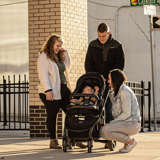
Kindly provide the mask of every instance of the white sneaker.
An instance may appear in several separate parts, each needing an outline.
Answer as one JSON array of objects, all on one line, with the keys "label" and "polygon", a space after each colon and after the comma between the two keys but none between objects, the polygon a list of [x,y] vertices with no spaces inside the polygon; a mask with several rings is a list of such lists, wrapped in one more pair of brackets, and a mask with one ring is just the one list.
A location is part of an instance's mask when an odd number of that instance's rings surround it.
[{"label": "white sneaker", "polygon": [[124,150],[126,146],[125,143],[123,147],[119,149],[119,152],[121,152],[121,150]]},{"label": "white sneaker", "polygon": [[138,143],[134,140],[136,139],[134,139],[132,144],[130,144],[123,148],[118,151],[122,153],[127,153],[131,151],[136,145]]}]

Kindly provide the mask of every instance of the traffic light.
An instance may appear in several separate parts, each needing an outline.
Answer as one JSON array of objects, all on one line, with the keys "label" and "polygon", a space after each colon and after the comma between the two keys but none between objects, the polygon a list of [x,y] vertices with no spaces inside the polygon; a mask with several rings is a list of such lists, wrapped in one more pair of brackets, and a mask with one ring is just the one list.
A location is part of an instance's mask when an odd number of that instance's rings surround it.
[{"label": "traffic light", "polygon": [[160,28],[160,17],[156,16],[157,17],[153,17],[153,28]]}]

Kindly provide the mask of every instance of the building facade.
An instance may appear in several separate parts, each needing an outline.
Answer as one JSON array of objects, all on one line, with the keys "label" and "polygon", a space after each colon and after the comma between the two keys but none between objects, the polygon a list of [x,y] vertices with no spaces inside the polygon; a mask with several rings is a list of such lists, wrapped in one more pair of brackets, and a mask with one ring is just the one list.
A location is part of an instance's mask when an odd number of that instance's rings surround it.
[{"label": "building facade", "polygon": [[[88,38],[87,15],[87,1],[83,0],[79,1],[75,0],[28,0],[29,22],[29,70],[30,96],[29,101],[30,101],[29,105],[30,111],[30,125],[31,129],[30,131],[31,137],[40,137],[47,136],[48,134],[46,126],[46,112],[44,107],[40,101],[38,93],[38,87],[39,81],[37,71],[37,63],[38,53],[42,45],[46,39],[51,33],[55,33],[60,35],[64,41],[63,46],[66,50],[67,49],[71,57],[71,62],[72,64],[70,72],[70,78],[72,89],[74,89],[76,82],[80,75],[84,74],[84,60],[88,43]],[[62,127],[61,123],[63,115],[59,114],[58,119],[58,137],[62,136]]]},{"label": "building facade", "polygon": [[[130,1],[126,0],[116,0],[112,1],[100,0],[49,0],[29,0],[27,1],[19,0],[19,2],[11,0],[5,0],[3,4],[0,4],[1,9],[0,11],[2,18],[4,15],[8,18],[2,19],[1,34],[3,41],[0,42],[0,64],[1,72],[2,74],[2,69],[10,75],[12,71],[18,74],[29,74],[29,100],[30,122],[30,133],[31,137],[43,137],[48,136],[46,124],[46,112],[44,107],[39,98],[38,91],[38,86],[39,82],[37,70],[37,63],[38,53],[42,45],[48,36],[53,33],[59,34],[62,38],[64,42],[63,47],[68,50],[71,57],[72,63],[70,74],[70,80],[73,91],[77,80],[84,72],[84,62],[85,56],[89,42],[97,37],[97,27],[99,23],[104,22],[109,25],[113,37],[122,43],[125,53],[126,60],[125,65],[125,71],[129,81],[153,81],[152,70],[153,68],[154,76],[155,108],[156,118],[160,120],[160,87],[159,83],[160,67],[159,61],[160,61],[160,29],[152,29],[151,34],[152,32],[153,65],[151,61],[150,25],[149,16],[144,15],[144,11],[143,6],[138,6],[130,7]],[[61,137],[63,128],[62,123],[64,118],[62,111],[58,117],[58,136]],[[156,5],[157,16],[160,16],[160,6]],[[14,16],[18,18],[11,18],[10,15]],[[9,29],[13,33],[9,34]],[[12,5],[8,5],[9,2]]]}]

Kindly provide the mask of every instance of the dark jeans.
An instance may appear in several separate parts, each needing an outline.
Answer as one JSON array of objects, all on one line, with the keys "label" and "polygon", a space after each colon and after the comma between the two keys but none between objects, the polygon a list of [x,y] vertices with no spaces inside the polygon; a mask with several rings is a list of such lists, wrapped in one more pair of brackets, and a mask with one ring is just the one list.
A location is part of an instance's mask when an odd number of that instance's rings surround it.
[{"label": "dark jeans", "polygon": [[[112,120],[114,119],[112,115],[112,104],[109,97],[108,96],[105,106],[105,122],[108,123]],[[106,86],[104,94],[104,97],[105,99],[109,91],[109,87],[107,81],[106,82]]]},{"label": "dark jeans", "polygon": [[[56,121],[57,115],[60,109],[61,108],[65,113],[66,111],[66,106],[69,102],[69,99],[70,93],[69,89],[66,88],[66,85],[62,86],[61,87],[61,94],[63,94],[62,99],[63,100],[56,100],[50,101],[46,100],[46,95],[44,93],[40,93],[39,95],[41,100],[44,104],[46,108],[47,114],[47,128],[49,133],[50,139],[56,139]],[[64,94],[65,92],[66,94],[66,95]]]}]

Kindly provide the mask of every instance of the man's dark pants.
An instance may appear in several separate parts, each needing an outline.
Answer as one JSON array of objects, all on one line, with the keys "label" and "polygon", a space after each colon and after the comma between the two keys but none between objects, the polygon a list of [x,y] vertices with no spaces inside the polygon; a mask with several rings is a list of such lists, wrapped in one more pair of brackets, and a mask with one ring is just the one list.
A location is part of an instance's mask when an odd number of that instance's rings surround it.
[{"label": "man's dark pants", "polygon": [[112,119],[113,121],[112,110],[112,104],[109,97],[107,96],[109,91],[109,86],[106,80],[106,86],[104,94],[104,98],[107,98],[105,106],[105,123],[109,123]]}]

